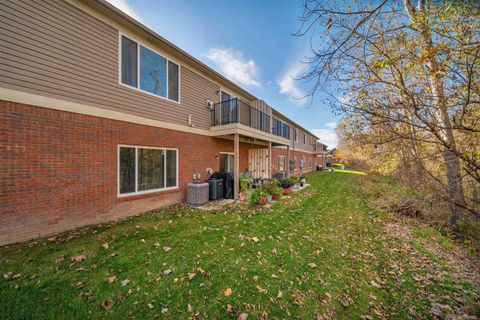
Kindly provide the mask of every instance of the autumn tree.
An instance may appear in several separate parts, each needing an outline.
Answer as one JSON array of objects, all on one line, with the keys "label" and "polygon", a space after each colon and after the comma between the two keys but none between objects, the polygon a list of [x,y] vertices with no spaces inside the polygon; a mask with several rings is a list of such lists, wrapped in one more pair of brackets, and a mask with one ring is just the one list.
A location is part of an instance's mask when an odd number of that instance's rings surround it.
[{"label": "autumn tree", "polygon": [[[465,175],[477,185],[480,181],[480,153],[477,145],[470,145],[462,139],[477,140],[480,132],[478,65],[480,45],[478,5],[475,1],[455,2],[418,0],[388,1],[344,1],[306,0],[299,36],[310,36],[312,54],[306,62],[310,67],[309,72],[302,78],[313,83],[310,94],[313,99],[318,89],[326,90],[330,95],[329,102],[334,108],[350,118],[350,125],[365,133],[363,140],[377,145],[388,144],[401,152],[401,156],[411,159],[417,173],[425,172],[444,187],[445,194],[450,206],[452,224],[456,223],[465,211],[477,213],[466,199],[464,188]],[[435,177],[424,161],[434,159],[441,164],[442,178]],[[429,150],[432,158],[426,160],[424,150]],[[434,157],[436,149],[442,154],[441,160]]]}]

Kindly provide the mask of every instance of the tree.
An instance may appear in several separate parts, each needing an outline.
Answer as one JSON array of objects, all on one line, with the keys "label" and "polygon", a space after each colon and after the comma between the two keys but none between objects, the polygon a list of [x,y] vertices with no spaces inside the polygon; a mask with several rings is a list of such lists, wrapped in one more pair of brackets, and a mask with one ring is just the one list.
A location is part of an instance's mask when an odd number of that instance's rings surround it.
[{"label": "tree", "polygon": [[[307,59],[310,69],[303,79],[314,82],[310,94],[313,98],[318,89],[326,89],[330,94],[330,105],[348,116],[357,129],[372,135],[365,140],[377,144],[391,144],[404,157],[410,159],[416,173],[424,172],[444,190],[450,205],[451,216],[450,223],[455,225],[465,211],[478,214],[471,200],[480,180],[480,151],[478,145],[470,145],[462,139],[478,141],[480,130],[478,66],[480,47],[479,5],[475,2],[457,2],[417,0],[387,1],[344,1],[306,0],[298,37],[310,34],[312,55]],[[425,162],[425,149],[431,159],[441,164],[442,177],[435,176],[438,166],[432,171]],[[470,198],[466,199],[464,188],[465,175],[475,183]],[[437,151],[441,152],[443,160],[438,159]]]}]

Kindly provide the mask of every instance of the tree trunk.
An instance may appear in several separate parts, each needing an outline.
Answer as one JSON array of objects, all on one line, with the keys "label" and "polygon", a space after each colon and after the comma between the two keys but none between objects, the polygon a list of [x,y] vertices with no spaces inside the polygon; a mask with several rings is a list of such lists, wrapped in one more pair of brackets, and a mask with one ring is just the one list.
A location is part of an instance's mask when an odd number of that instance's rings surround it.
[{"label": "tree trunk", "polygon": [[455,139],[452,128],[447,106],[441,69],[437,60],[428,23],[426,12],[425,1],[419,1],[417,12],[409,0],[404,0],[406,11],[412,21],[417,24],[422,45],[426,53],[426,58],[429,76],[430,87],[432,95],[432,102],[433,108],[432,112],[437,128],[436,130],[444,147],[443,154],[446,171],[449,206],[451,211],[450,224],[455,225],[458,220],[462,218],[462,213],[465,206],[465,200],[459,161],[456,155],[451,151],[456,149]]}]

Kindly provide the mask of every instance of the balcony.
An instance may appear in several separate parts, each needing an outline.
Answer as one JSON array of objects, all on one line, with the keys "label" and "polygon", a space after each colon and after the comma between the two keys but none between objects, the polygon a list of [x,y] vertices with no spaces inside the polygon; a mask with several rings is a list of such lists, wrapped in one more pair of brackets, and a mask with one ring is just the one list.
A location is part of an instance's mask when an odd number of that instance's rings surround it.
[{"label": "balcony", "polygon": [[277,119],[273,118],[272,134],[273,134],[277,136],[282,137],[286,139],[290,139],[290,126],[289,126],[283,122]]},{"label": "balcony", "polygon": [[255,108],[242,101],[235,98],[233,99],[214,104],[214,107],[212,111],[211,125],[212,127],[235,124],[239,124],[267,133],[271,133],[270,125],[271,119],[270,115]]}]

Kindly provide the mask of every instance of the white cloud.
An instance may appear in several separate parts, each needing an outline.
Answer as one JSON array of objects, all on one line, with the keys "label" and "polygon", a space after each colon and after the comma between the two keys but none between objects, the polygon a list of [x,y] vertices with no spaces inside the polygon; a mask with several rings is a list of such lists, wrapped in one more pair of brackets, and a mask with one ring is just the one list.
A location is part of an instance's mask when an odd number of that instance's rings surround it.
[{"label": "white cloud", "polygon": [[244,85],[256,87],[261,87],[261,84],[258,79],[259,73],[258,67],[254,61],[245,59],[242,52],[231,48],[227,49],[217,48],[210,48],[205,55],[209,59],[213,61],[225,76]]},{"label": "white cloud", "polygon": [[333,122],[329,122],[331,123],[325,123],[324,128],[314,129],[310,131],[320,138],[320,142],[327,145],[330,149],[334,148],[337,146],[338,142],[338,137],[335,131],[337,124]]},{"label": "white cloud", "polygon": [[298,86],[299,79],[297,80],[306,70],[308,66],[304,63],[297,62],[293,65],[286,71],[278,82],[280,93],[287,95],[290,101],[298,105],[303,105],[307,102],[308,98],[304,96],[307,94]]},{"label": "white cloud", "polygon": [[128,4],[126,0],[107,0],[110,4],[116,7],[133,18],[141,22],[143,22],[142,21],[140,17],[132,7]]},{"label": "white cloud", "polygon": [[333,130],[337,127],[337,124],[334,122],[328,122],[330,123],[326,123],[324,126],[330,129],[334,129]]}]

